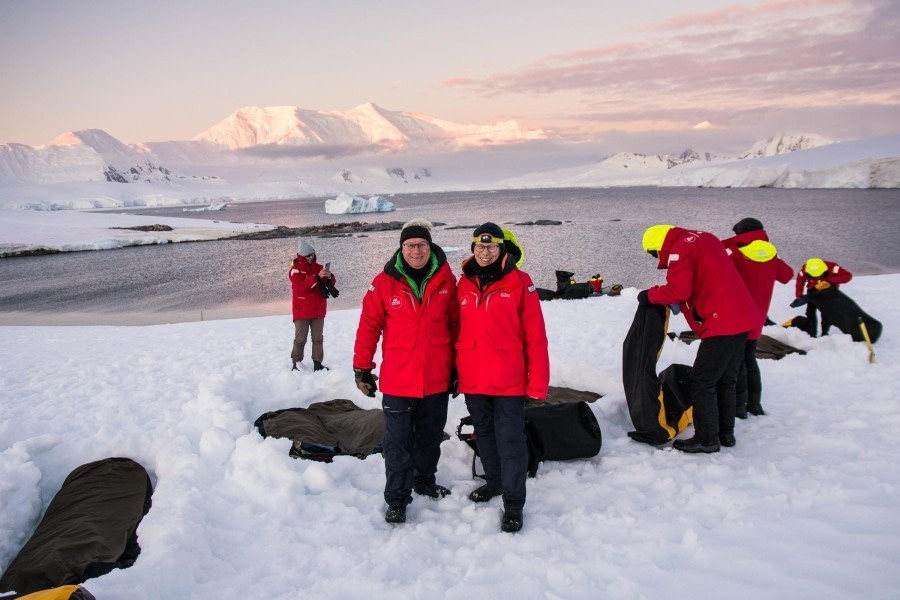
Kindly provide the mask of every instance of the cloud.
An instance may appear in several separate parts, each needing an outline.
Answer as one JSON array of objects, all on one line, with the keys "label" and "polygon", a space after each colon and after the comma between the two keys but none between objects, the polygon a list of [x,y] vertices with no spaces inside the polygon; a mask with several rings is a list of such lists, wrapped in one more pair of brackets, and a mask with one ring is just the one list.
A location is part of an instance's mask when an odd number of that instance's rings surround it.
[{"label": "cloud", "polygon": [[270,159],[295,158],[319,158],[332,159],[357,155],[382,154],[391,150],[388,146],[377,144],[358,145],[342,144],[320,144],[300,145],[278,144],[262,144],[236,150],[237,153],[252,157]]},{"label": "cloud", "polygon": [[443,83],[492,98],[524,96],[568,107],[554,112],[576,128],[587,113],[598,128],[680,127],[688,130],[701,121],[712,120],[725,128],[740,120],[739,115],[766,107],[801,111],[810,107],[897,106],[900,89],[900,3],[889,0],[854,2],[846,0],[804,0],[767,3],[751,7],[735,6],[715,12],[693,14],[654,24],[646,41],[591,48],[550,56],[516,70],[477,78],[453,78]]}]

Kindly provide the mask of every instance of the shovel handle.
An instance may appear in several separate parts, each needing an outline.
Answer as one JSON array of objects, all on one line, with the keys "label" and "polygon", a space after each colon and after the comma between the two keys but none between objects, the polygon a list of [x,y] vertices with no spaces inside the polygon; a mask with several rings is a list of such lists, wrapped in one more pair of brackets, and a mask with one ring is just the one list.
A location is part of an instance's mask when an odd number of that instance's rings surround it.
[{"label": "shovel handle", "polygon": [[864,338],[866,342],[867,346],[869,350],[869,364],[875,364],[876,362],[875,355],[872,343],[869,336],[865,323],[860,319],[859,324]]}]

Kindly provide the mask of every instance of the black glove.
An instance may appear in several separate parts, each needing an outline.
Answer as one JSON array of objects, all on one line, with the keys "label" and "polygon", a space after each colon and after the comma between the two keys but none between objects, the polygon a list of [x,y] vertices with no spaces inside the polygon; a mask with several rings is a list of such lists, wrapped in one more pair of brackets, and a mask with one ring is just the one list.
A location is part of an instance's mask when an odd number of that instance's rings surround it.
[{"label": "black glove", "polygon": [[458,397],[460,393],[458,390],[458,370],[454,365],[451,369],[449,385],[448,391],[451,395],[454,398]]},{"label": "black glove", "polygon": [[375,397],[375,393],[377,390],[376,382],[379,376],[373,374],[371,369],[354,368],[355,381],[359,390],[365,395],[371,397]]},{"label": "black glove", "polygon": [[317,278],[319,290],[323,297],[327,299],[329,296],[329,292],[326,280],[324,280],[318,275],[316,275],[316,280]]},{"label": "black glove", "polygon": [[339,290],[336,289],[334,285],[333,280],[329,280],[327,283],[327,287],[328,291],[332,297],[337,298],[339,295]]},{"label": "black glove", "polygon": [[637,295],[637,299],[640,305],[645,306],[652,306],[653,304],[649,299],[649,290],[644,289]]},{"label": "black glove", "polygon": [[808,303],[808,297],[805,295],[797,297],[794,301],[791,302],[790,307],[796,308],[804,305]]}]

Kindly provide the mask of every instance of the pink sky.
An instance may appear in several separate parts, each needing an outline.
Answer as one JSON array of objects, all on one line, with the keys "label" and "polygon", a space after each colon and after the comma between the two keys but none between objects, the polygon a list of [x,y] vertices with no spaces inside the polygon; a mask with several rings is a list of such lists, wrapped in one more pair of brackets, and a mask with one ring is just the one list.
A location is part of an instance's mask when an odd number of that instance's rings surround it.
[{"label": "pink sky", "polygon": [[900,132],[900,3],[893,0],[693,1],[578,1],[491,3],[462,0],[448,4],[388,0],[383,3],[208,0],[143,2],[132,0],[30,0],[26,2],[0,2],[0,79],[3,83],[0,141],[39,145],[66,131],[98,127],[124,142],[189,139],[243,106],[295,106],[318,110],[345,110],[369,101],[391,110],[420,112],[460,123],[490,123],[511,119],[571,141],[619,140],[635,149],[670,138],[697,138],[711,145],[742,144],[782,132],[809,132],[843,140]]}]

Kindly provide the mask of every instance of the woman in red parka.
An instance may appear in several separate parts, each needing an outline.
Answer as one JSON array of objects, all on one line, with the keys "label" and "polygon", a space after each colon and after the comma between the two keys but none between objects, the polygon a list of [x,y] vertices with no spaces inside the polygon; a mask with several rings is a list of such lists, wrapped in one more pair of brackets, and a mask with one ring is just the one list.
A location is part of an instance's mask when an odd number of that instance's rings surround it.
[{"label": "woman in red parka", "polygon": [[324,353],[324,321],[327,309],[327,288],[323,289],[323,284],[334,286],[336,279],[332,273],[317,262],[315,248],[307,241],[301,238],[298,242],[298,254],[291,262],[289,273],[292,289],[292,315],[295,328],[295,333],[291,356],[293,366],[291,370],[299,370],[297,364],[303,360],[306,341],[310,331],[312,339],[312,358],[315,371],[326,369],[322,364]]},{"label": "woman in red parka", "polygon": [[[734,225],[733,230],[736,236],[723,240],[726,249],[761,313],[764,317],[768,314],[775,282],[789,283],[793,276],[793,269],[777,255],[777,250],[770,242],[761,222],[754,218],[745,218]],[[745,419],[748,413],[759,416],[765,414],[761,404],[761,375],[756,359],[756,346],[762,332],[762,325],[748,333],[736,387],[736,417]]]},{"label": "woman in red parka", "polygon": [[657,225],[647,229],[643,237],[643,249],[659,260],[658,269],[667,269],[666,284],[639,292],[638,301],[645,304],[678,305],[689,325],[701,340],[691,372],[691,395],[695,431],[693,438],[675,440],[672,447],[685,452],[718,452],[721,445],[734,447],[735,387],[747,333],[762,325],[764,319],[719,239],[711,233],[684,229],[668,225]]},{"label": "woman in red parka", "polygon": [[457,291],[460,319],[460,335],[456,345],[459,391],[466,394],[466,402],[473,424],[476,442],[487,482],[468,495],[473,502],[485,502],[502,493],[504,506],[501,529],[507,532],[519,531],[523,524],[523,509],[526,497],[527,459],[524,412],[526,396],[541,399],[546,398],[549,382],[548,343],[538,293],[529,275],[517,268],[516,261],[522,250],[511,240],[505,240],[504,232],[495,223],[487,222],[474,231],[472,245],[474,256],[464,261]]},{"label": "woman in red parka", "polygon": [[[374,279],[364,298],[354,349],[353,365],[357,386],[366,396],[374,397],[378,380],[381,384],[385,428],[383,446],[386,476],[384,499],[388,506],[384,519],[390,523],[406,522],[406,507],[412,500],[412,492],[436,499],[449,495],[451,491],[435,482],[448,406],[448,392],[452,386],[454,345],[459,331],[458,307],[456,300],[456,280],[441,248],[431,241],[431,223],[423,219],[414,219],[403,227],[400,237],[400,247]],[[375,353],[380,338],[382,346],[380,377],[373,374]]]}]

